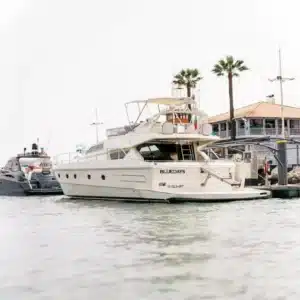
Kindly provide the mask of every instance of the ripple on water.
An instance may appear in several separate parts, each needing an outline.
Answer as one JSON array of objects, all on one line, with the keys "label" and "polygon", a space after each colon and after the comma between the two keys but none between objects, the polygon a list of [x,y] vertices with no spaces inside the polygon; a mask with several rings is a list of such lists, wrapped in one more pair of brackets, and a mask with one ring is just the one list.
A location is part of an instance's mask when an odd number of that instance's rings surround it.
[{"label": "ripple on water", "polygon": [[118,203],[95,201],[80,201],[68,200],[57,197],[44,198],[36,197],[21,198],[2,198],[0,202],[0,263],[1,267],[0,280],[0,299],[73,299],[173,299],[300,299],[300,287],[298,280],[300,273],[300,242],[299,238],[300,220],[300,200],[285,201],[273,199],[262,201],[255,201],[214,204],[189,204],[181,205]]}]

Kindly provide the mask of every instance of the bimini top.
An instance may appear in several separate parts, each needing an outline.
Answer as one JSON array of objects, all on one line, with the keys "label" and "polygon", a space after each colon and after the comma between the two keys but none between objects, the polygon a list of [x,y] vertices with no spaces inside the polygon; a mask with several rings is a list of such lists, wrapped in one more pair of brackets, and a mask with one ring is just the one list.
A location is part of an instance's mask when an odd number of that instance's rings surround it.
[{"label": "bimini top", "polygon": [[162,98],[152,98],[145,100],[138,100],[132,101],[125,103],[125,105],[129,104],[140,103],[148,104],[167,105],[175,105],[192,104],[196,104],[196,101],[191,98],[181,97],[182,98],[174,97],[164,97]]}]

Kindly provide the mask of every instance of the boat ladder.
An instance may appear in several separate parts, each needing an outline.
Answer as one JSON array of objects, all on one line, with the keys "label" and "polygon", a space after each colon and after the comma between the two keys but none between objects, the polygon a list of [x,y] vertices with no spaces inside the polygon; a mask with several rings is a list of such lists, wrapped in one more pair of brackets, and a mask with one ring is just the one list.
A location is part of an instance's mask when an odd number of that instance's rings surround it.
[{"label": "boat ladder", "polygon": [[182,144],[181,147],[182,160],[193,160],[194,158],[194,153],[192,144]]}]

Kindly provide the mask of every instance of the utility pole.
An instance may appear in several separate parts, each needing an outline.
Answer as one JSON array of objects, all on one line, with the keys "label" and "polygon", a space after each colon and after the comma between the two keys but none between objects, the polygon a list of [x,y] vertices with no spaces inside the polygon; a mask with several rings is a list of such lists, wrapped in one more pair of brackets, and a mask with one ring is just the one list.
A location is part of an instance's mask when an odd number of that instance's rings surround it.
[{"label": "utility pole", "polygon": [[94,126],[95,126],[96,130],[96,142],[98,145],[99,141],[98,130],[98,126],[103,125],[103,122],[99,122],[98,117],[98,111],[96,107],[95,112],[96,117],[95,122],[94,122],[89,125]]},{"label": "utility pole", "polygon": [[282,61],[281,54],[281,50],[280,47],[278,51],[279,65],[279,74],[276,78],[270,79],[269,80],[270,82],[279,81],[280,85],[280,89],[281,107],[281,113],[282,131],[282,138],[285,138],[285,126],[284,121],[283,102],[283,83],[286,81],[290,81],[296,79],[294,78],[284,78],[282,75]]}]

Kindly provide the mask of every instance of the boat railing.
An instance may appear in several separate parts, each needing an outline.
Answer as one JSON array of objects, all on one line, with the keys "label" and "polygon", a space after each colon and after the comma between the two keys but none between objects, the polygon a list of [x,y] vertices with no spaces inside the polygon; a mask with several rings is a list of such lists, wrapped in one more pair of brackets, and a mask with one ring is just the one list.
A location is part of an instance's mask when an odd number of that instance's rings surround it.
[{"label": "boat railing", "polygon": [[65,164],[80,162],[84,161],[95,160],[103,160],[103,156],[108,157],[106,156],[110,154],[110,152],[105,151],[107,152],[96,153],[92,153],[83,155],[77,152],[68,152],[59,154],[53,157],[52,162],[53,160],[53,165],[54,167],[58,165]]},{"label": "boat railing", "polygon": [[[87,159],[87,157],[83,155],[79,155],[81,154],[77,152],[66,152],[57,155],[53,157],[52,162],[53,162],[53,166],[56,166],[61,164],[65,164],[77,162],[82,161]],[[92,157],[95,159],[98,159],[94,157],[96,156],[96,155]]]}]

